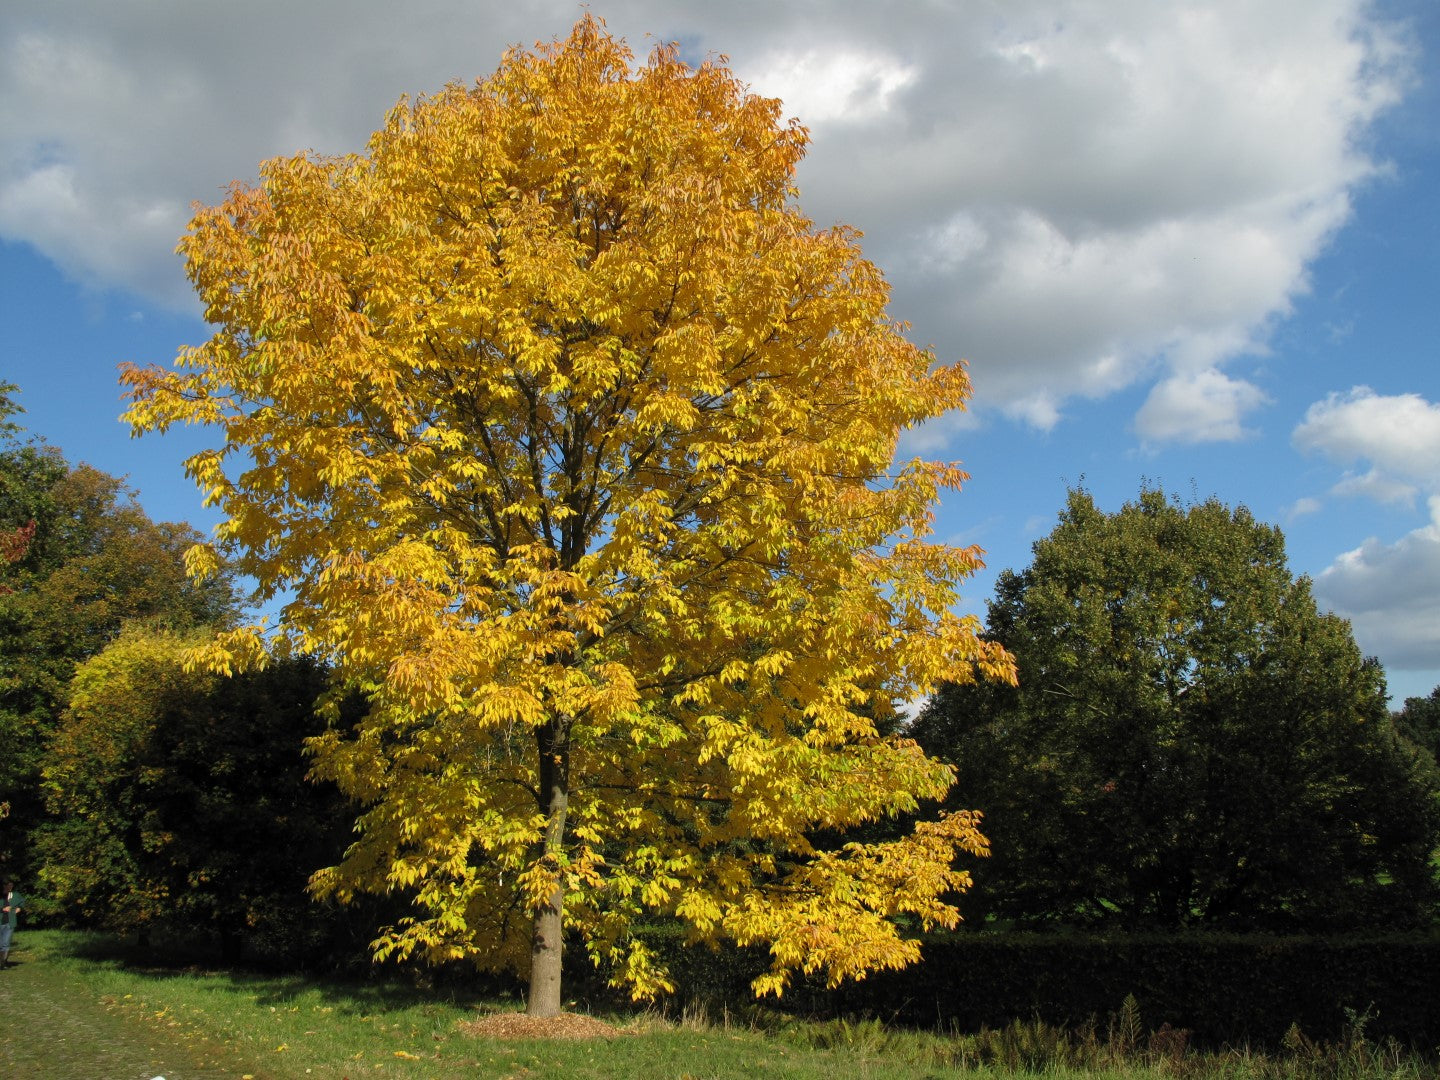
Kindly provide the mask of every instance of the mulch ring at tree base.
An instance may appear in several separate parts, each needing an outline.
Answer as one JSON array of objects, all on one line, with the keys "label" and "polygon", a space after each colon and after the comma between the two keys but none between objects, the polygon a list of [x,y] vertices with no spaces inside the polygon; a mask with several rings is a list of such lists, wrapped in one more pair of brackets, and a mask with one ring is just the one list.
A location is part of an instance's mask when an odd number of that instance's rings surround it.
[{"label": "mulch ring at tree base", "polygon": [[522,1013],[502,1012],[483,1016],[475,1020],[461,1021],[458,1026],[463,1033],[476,1037],[507,1040],[548,1038],[553,1039],[607,1039],[632,1034],[596,1018],[581,1014],[565,1013],[549,1018],[535,1017]]}]

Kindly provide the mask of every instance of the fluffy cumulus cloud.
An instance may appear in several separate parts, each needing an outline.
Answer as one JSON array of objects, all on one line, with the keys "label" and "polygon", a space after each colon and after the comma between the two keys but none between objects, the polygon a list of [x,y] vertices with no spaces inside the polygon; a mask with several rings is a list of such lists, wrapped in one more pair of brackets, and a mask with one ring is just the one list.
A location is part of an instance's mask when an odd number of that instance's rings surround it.
[{"label": "fluffy cumulus cloud", "polygon": [[[1350,213],[1350,194],[1376,167],[1354,148],[1372,117],[1395,98],[1404,75],[1390,43],[1354,3],[1118,3],[1103,5],[1021,2],[1003,6],[951,5],[941,26],[921,27],[894,5],[876,6],[864,38],[869,58],[886,57],[895,91],[862,122],[853,117],[815,123],[816,144],[803,181],[808,206],[819,219],[858,220],[896,285],[897,309],[944,355],[969,355],[982,401],[1043,429],[1060,419],[1068,399],[1101,397],[1142,380],[1158,384],[1135,428],[1148,442],[1234,440],[1248,434],[1247,416],[1267,401],[1266,392],[1226,366],[1264,349],[1268,330],[1306,287],[1306,267]],[[837,53],[859,16],[818,27],[811,47],[818,56]]]},{"label": "fluffy cumulus cloud", "polygon": [[1266,396],[1260,389],[1245,381],[1234,379],[1213,367],[1197,372],[1173,375],[1155,386],[1136,417],[1136,430],[1146,441],[1153,442],[1180,440],[1190,442],[1213,441],[1234,441],[1249,434],[1240,421],[1245,415],[1266,401]]},{"label": "fluffy cumulus cloud", "polygon": [[1440,484],[1440,404],[1428,402],[1418,394],[1381,395],[1362,385],[1344,393],[1336,392],[1309,407],[1301,424],[1295,430],[1291,439],[1301,451],[1321,454],[1345,466],[1368,463],[1371,467],[1365,478],[1356,479],[1353,474],[1343,483],[1355,485],[1357,494],[1368,488],[1389,493],[1399,490],[1415,491],[1414,484]]},{"label": "fluffy cumulus cloud", "polygon": [[[1360,149],[1368,123],[1400,94],[1408,61],[1362,0],[1116,0],[1099,6],[1082,0],[928,3],[619,0],[592,8],[643,54],[653,39],[678,41],[691,59],[722,52],[757,92],[782,96],[815,137],[800,179],[804,209],[821,224],[844,220],[867,230],[867,249],[895,282],[894,310],[945,358],[969,356],[981,406],[1044,429],[1061,420],[1068,402],[1150,382],[1155,388],[1135,424],[1147,442],[1241,439],[1267,395],[1241,366],[1306,286],[1306,267],[1349,214],[1351,194],[1377,167]],[[580,10],[569,0],[498,3],[256,0],[233,10],[181,0],[122,6],[103,0],[11,0],[0,15],[0,237],[33,245],[82,281],[183,304],[186,290],[171,250],[193,199],[214,201],[231,179],[253,176],[259,159],[308,147],[327,153],[357,149],[396,98],[492,71],[505,45],[564,34]]]},{"label": "fluffy cumulus cloud", "polygon": [[1313,404],[1291,437],[1298,449],[1328,458],[1348,471],[1331,487],[1332,496],[1369,498],[1388,503],[1411,503],[1421,492],[1427,496],[1429,521],[1390,544],[1375,537],[1337,557],[1316,579],[1317,597],[1351,619],[1358,638],[1367,650],[1384,656],[1390,669],[1440,670],[1440,492],[1440,406],[1416,394],[1381,395],[1366,387],[1357,387]]},{"label": "fluffy cumulus cloud", "polygon": [[1430,522],[1389,545],[1375,538],[1340,556],[1315,581],[1317,597],[1352,621],[1357,639],[1367,651],[1385,657],[1386,667],[1395,670],[1440,670],[1440,537],[1440,495],[1429,498]]}]

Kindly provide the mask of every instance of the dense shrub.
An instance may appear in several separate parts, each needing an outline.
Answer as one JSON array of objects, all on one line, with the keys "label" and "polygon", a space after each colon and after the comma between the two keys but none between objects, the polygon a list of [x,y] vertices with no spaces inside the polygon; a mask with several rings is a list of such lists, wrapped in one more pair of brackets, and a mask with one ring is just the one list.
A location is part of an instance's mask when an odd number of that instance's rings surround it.
[{"label": "dense shrub", "polygon": [[[1363,1017],[1368,1035],[1427,1049],[1440,1045],[1440,937],[1421,935],[1274,936],[1206,933],[1119,935],[972,932],[929,940],[921,963],[831,991],[813,983],[799,987],[780,1004],[805,1013],[836,1016],[871,1016],[906,1025],[968,1032],[1034,1020],[1075,1029],[1119,1015],[1126,998],[1133,995],[1144,1030],[1186,1030],[1198,1045],[1280,1047],[1293,1026],[1313,1040],[1338,1040]],[[680,999],[722,999],[738,1004],[751,999],[747,981],[767,963],[762,951],[686,949],[680,934],[655,929],[654,944],[671,957]]]}]

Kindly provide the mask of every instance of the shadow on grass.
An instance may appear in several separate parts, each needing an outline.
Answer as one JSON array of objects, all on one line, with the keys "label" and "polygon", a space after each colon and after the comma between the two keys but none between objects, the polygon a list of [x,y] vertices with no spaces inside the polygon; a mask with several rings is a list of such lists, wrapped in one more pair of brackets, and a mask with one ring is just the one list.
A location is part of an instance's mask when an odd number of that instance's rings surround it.
[{"label": "shadow on grass", "polygon": [[374,966],[369,969],[313,972],[288,970],[265,958],[239,963],[220,963],[214,942],[201,937],[163,935],[147,943],[92,931],[60,931],[47,942],[55,954],[98,965],[115,967],[134,977],[159,982],[182,978],[216,980],[253,998],[258,1005],[279,1007],[304,994],[316,997],[339,1012],[373,1017],[440,1003],[465,1009],[523,1000],[523,985],[513,978],[458,968],[431,970],[394,965]]}]

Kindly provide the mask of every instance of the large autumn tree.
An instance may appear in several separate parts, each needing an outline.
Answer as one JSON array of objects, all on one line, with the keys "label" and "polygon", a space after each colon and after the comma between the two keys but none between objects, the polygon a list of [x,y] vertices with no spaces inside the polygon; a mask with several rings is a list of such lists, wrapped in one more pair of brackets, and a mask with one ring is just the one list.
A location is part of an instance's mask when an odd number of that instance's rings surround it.
[{"label": "large autumn tree", "polygon": [[[892,466],[898,432],[966,401],[967,375],[907,342],[886,313],[887,287],[847,227],[817,229],[795,206],[794,175],[807,135],[715,62],[690,69],[669,46],[635,69],[630,52],[587,15],[566,41],[509,53],[493,77],[397,107],[362,156],[273,159],[218,207],[199,210],[181,246],[216,335],[181,354],[178,371],[128,370],[137,431],[197,420],[225,433],[222,445],[189,461],[191,475],[227,516],[217,544],[271,594],[289,590],[281,622],[299,648],[321,655],[372,703],[364,722],[315,741],[316,769],[367,806],[348,857],[316,880],[322,894],[409,890],[415,915],[384,933],[377,952],[529,968],[533,1014],[559,1010],[561,936],[569,931],[639,995],[665,988],[667,979],[632,929],[645,912],[684,919],[695,939],[768,944],[774,963],[755,989],[780,993],[796,968],[840,980],[917,956],[891,916],[949,925],[953,849],[984,846],[970,813],[924,822],[902,840],[817,851],[810,835],[910,810],[948,789],[950,769],[876,729],[896,705],[939,681],[1012,676],[1007,655],[977,638],[978,621],[952,613],[958,583],[978,566],[977,553],[928,541],[932,502],[963,478],[956,468],[918,461]],[[256,646],[241,634],[217,646],[217,663],[241,662]]]},{"label": "large autumn tree", "polygon": [[1152,488],[1108,514],[1085,491],[1073,490],[1053,532],[1036,542],[1030,567],[1000,575],[987,630],[1017,658],[1019,687],[946,686],[933,698],[911,730],[927,750],[956,764],[967,805],[982,809],[995,851],[967,903],[1002,917],[1064,924],[1302,930],[1410,926],[1432,918],[1437,896],[1431,857],[1440,841],[1440,793],[1433,761],[1400,738],[1388,712],[1384,673],[1358,650],[1347,621],[1317,609],[1308,581],[1289,570],[1281,531],[1213,498],[1187,506]]}]

